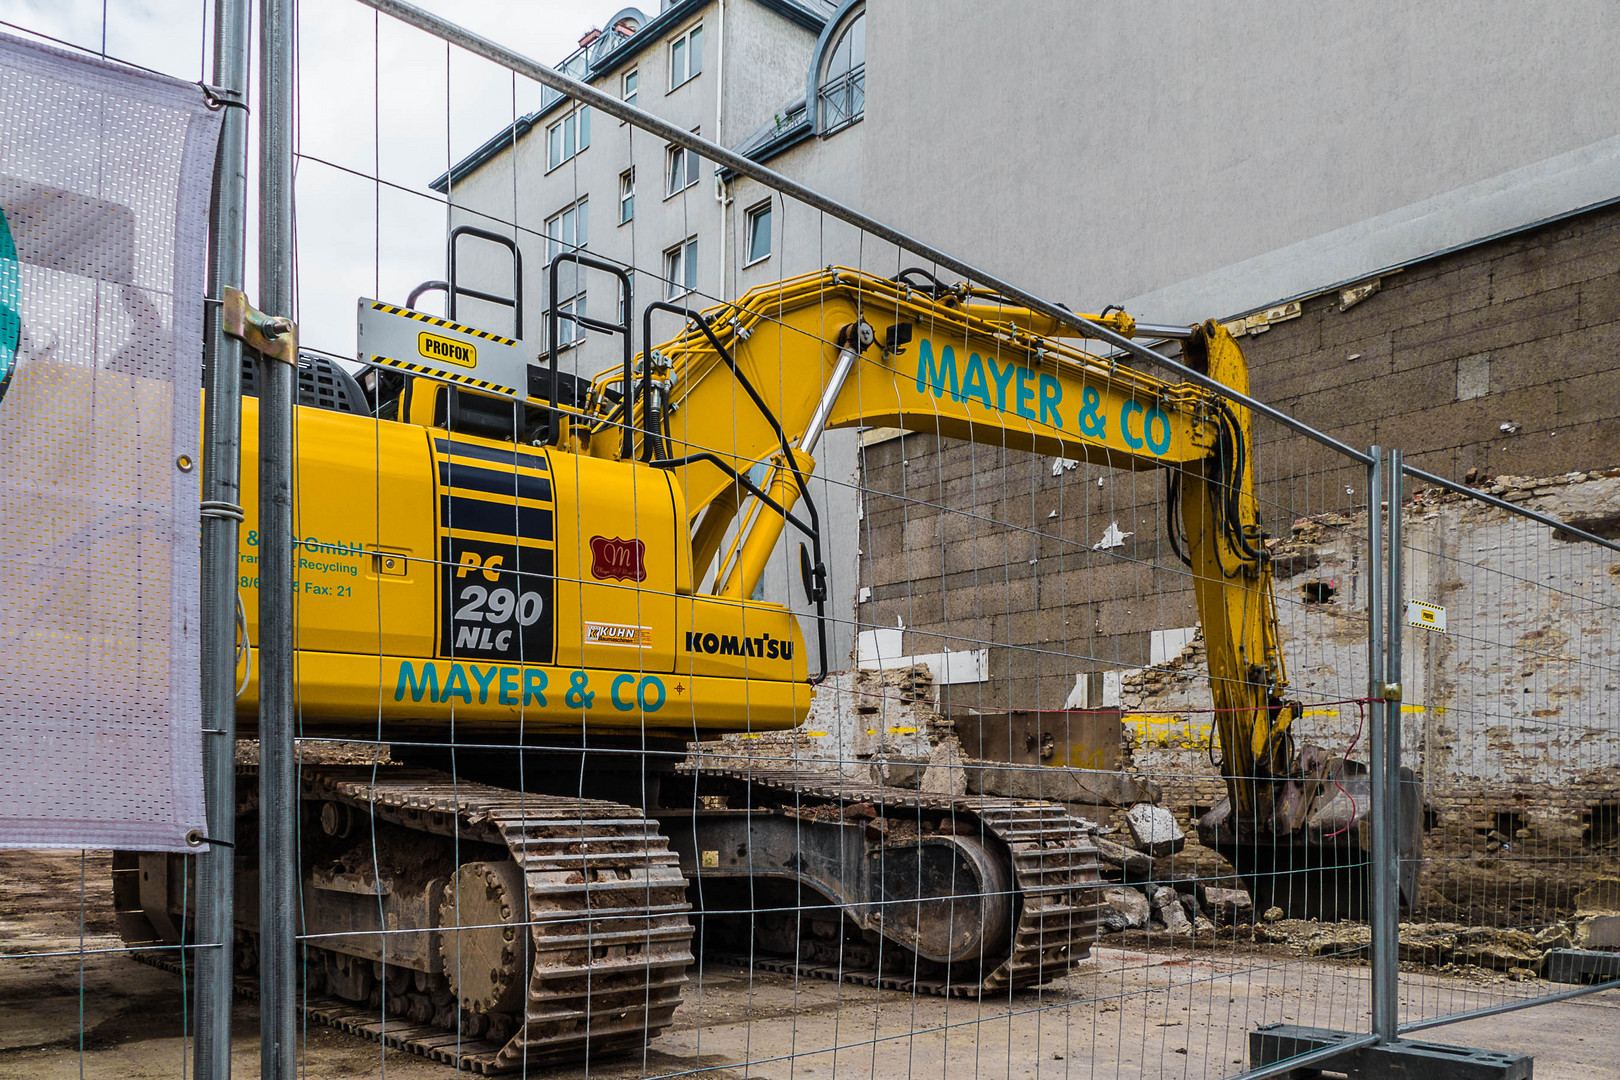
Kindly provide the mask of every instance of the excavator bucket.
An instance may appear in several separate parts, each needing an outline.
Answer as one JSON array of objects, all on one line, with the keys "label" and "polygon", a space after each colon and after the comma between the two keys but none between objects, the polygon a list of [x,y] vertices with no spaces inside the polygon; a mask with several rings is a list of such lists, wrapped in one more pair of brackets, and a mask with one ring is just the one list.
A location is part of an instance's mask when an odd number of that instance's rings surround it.
[{"label": "excavator bucket", "polygon": [[[1225,799],[1197,822],[1201,843],[1218,851],[1233,867],[1252,895],[1256,916],[1278,907],[1286,917],[1327,921],[1368,919],[1371,908],[1371,777],[1362,762],[1342,760],[1308,781],[1290,780],[1281,785],[1270,823],[1234,823],[1230,801]],[[1411,769],[1402,767],[1396,835],[1400,853],[1400,893],[1403,909],[1413,904],[1421,842],[1422,789]],[[1303,818],[1291,828],[1289,817]]]}]

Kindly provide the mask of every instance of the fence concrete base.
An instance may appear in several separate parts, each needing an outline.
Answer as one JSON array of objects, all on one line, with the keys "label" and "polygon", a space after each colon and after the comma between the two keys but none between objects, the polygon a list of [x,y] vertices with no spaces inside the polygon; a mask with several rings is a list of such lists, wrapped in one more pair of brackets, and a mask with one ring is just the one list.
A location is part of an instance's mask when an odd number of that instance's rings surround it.
[{"label": "fence concrete base", "polygon": [[[1326,1072],[1342,1073],[1352,1080],[1387,1080],[1419,1078],[1423,1080],[1532,1080],[1534,1058],[1442,1044],[1401,1040],[1391,1043],[1355,1048],[1326,1062],[1282,1074],[1290,1080],[1309,1080]],[[1275,1023],[1250,1033],[1250,1067],[1263,1067],[1358,1037],[1356,1033]]]},{"label": "fence concrete base", "polygon": [[1620,979],[1620,953],[1585,950],[1555,950],[1548,953],[1546,958],[1545,977],[1548,981],[1575,984],[1602,982]]}]

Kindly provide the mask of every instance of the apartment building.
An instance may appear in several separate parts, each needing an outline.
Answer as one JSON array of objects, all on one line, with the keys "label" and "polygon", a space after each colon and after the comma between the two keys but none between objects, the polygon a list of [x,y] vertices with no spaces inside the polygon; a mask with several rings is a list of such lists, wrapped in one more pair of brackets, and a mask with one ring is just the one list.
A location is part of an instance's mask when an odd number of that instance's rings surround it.
[{"label": "apartment building", "polygon": [[[632,277],[635,310],[621,311],[618,285],[610,274],[563,272],[559,279],[559,337],[566,368],[589,374],[619,360],[619,343],[577,329],[566,316],[578,311],[609,322],[639,315],[642,301],[654,299],[701,308],[725,299],[739,269],[768,255],[760,240],[745,243],[725,222],[731,210],[712,163],[546,89],[539,109],[503,129],[432,184],[451,202],[453,222],[514,236],[523,259],[524,340],[543,347],[542,315],[548,294],[545,268],[560,251],[577,251],[624,268]],[[713,141],[732,146],[772,119],[776,105],[802,91],[808,58],[836,5],[829,0],[676,0],[652,16],[628,7],[582,38],[579,50],[558,65],[563,71]],[[497,246],[466,239],[458,269],[461,284],[505,295],[511,291],[510,256]],[[499,324],[510,313],[465,300],[467,317]],[[667,316],[653,328],[672,332],[679,321]],[[756,221],[761,236],[771,223]]]},{"label": "apartment building", "polygon": [[[623,282],[608,272],[559,263],[556,287],[556,334],[561,372],[587,377],[622,362],[622,342],[609,334],[583,331],[570,315],[631,324],[640,351],[645,305],[654,299],[701,311],[752,286],[847,258],[847,233],[831,234],[820,219],[686,151],[547,90],[539,109],[503,129],[432,184],[451,201],[452,222],[512,238],[521,257],[522,337],[538,355],[549,340],[544,314],[552,291],[546,268],[559,253],[574,252],[624,269],[634,300],[623,304]],[[832,0],[676,0],[653,16],[628,7],[585,36],[561,69],[666,120],[760,158],[784,158],[795,168],[824,160],[816,149],[836,148],[839,165],[813,181],[850,198],[859,194],[859,122],[862,116],[864,5]],[[814,492],[828,521],[853,521],[857,512],[855,436],[833,432],[821,445]],[[856,548],[852,532],[839,532],[827,552],[833,585],[830,666],[846,667],[853,640]],[[513,257],[503,246],[468,234],[457,241],[457,285],[492,295],[509,296],[514,291]],[[766,577],[761,595],[806,609],[790,544],[783,544]],[[491,329],[513,326],[511,309],[465,296],[458,303],[458,318]],[[662,341],[680,330],[680,316],[654,311],[650,339]],[[806,94],[824,107],[806,110]]]}]

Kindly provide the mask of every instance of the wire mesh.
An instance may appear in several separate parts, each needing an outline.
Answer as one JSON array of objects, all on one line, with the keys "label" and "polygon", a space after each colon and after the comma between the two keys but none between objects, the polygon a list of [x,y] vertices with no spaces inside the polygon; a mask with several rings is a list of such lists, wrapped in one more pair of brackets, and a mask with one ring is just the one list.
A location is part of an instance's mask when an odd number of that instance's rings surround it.
[{"label": "wire mesh", "polygon": [[[1447,1018],[1520,1005],[1618,979],[1613,939],[1617,845],[1615,828],[1616,576],[1620,574],[1620,552],[1458,491],[1422,484],[1403,507],[1406,613],[1402,751],[1421,781],[1423,846],[1409,923],[1401,928],[1401,955],[1415,968],[1402,978],[1403,1024],[1420,1029]],[[1482,492],[1602,536],[1612,531],[1615,478],[1598,472],[1544,478],[1503,476],[1480,481]],[[1461,977],[1436,980],[1435,968]]]},{"label": "wire mesh", "polygon": [[[1368,1031],[1368,596],[1381,585],[1367,530],[1368,467],[1260,416],[1245,439],[1256,531],[1232,539],[1273,576],[1277,705],[1238,716],[1226,701],[1274,657],[1235,656],[1234,630],[1202,627],[1200,593],[1236,589],[1241,631],[1272,619],[1244,569],[1187,566],[1180,555],[1210,542],[1179,508],[1205,463],[1133,469],[1184,427],[1215,443],[1220,422],[1195,406],[1130,395],[1132,369],[1093,342],[1028,342],[1029,313],[934,265],[773,190],[361,6],[303,9],[297,171],[300,388],[297,527],[300,762],[299,1059],[309,1073],[676,1075],[1205,1077],[1243,1073],[1252,1032],[1268,1023]],[[561,66],[706,137],[759,151],[837,197],[858,197],[861,125],[844,113],[823,139],[816,104],[792,106],[817,35],[749,55],[749,6],[672,5],[676,15],[604,26]],[[536,369],[510,400],[373,359],[352,319],[362,297],[521,342]],[[1503,612],[1509,584],[1534,583],[1550,617],[1601,625],[1603,595],[1484,565],[1407,516],[1409,596],[1435,573],[1486,575]],[[1561,915],[1528,853],[1507,893],[1470,869],[1475,850],[1428,848],[1418,855],[1419,911],[1440,913],[1436,881],[1466,882],[1445,918],[1473,919],[1504,895],[1548,924]],[[1404,744],[1430,806],[1447,783],[1474,799],[1485,773],[1431,775],[1431,739],[1488,746],[1494,725],[1523,730],[1482,697],[1448,707],[1452,735],[1412,711],[1441,685],[1409,681]],[[1041,377],[1063,362],[1137,405],[1098,415],[1133,454],[1033,434],[1049,419]],[[1407,976],[1407,1022],[1506,1001],[1532,986],[1438,968]],[[863,318],[875,327],[801,482],[787,465],[846,343],[839,331]],[[254,898],[256,746],[241,746],[238,897]],[[250,906],[237,930],[238,994],[251,998],[259,946]],[[1498,616],[1484,644],[1544,667],[1555,662]],[[258,622],[252,513],[243,530],[242,596],[250,640]],[[142,908],[187,910],[187,875],[177,860]],[[1613,733],[1568,742],[1569,760],[1612,769]],[[118,963],[116,939],[89,937],[51,962]],[[1613,669],[1612,655],[1584,653],[1539,694]],[[627,428],[634,456],[660,462],[712,453],[730,468],[620,461]],[[1085,400],[1053,402],[1066,435],[1086,430]],[[743,95],[721,88],[729,64],[761,66]],[[994,331],[972,346],[959,330],[968,303]],[[1594,809],[1598,847],[1581,869],[1601,869],[1612,820]],[[445,236],[463,226],[511,239],[514,249],[467,232],[449,259]],[[581,253],[629,276],[629,298],[609,270],[553,259]],[[242,724],[253,721],[254,669],[243,668]],[[635,333],[631,377],[623,374],[621,321]],[[751,552],[747,540],[779,525],[784,539]],[[955,333],[959,368],[945,376],[943,343]],[[1255,754],[1255,725],[1287,725]],[[807,590],[798,550],[818,539]],[[816,563],[829,593],[817,618]],[[1233,793],[1259,804],[1223,815]],[[638,391],[645,367],[662,399]]]}]

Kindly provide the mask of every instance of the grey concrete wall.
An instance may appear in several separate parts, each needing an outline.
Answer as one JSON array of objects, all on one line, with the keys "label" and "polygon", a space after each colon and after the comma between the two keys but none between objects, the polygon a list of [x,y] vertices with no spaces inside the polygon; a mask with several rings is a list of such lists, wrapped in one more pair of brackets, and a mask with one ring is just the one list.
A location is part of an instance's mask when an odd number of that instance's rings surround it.
[{"label": "grey concrete wall", "polygon": [[722,142],[729,147],[737,144],[803,93],[810,52],[815,43],[815,35],[751,0],[726,0],[724,93],[725,129]]},{"label": "grey concrete wall", "polygon": [[867,139],[889,151],[866,173],[865,210],[1053,298],[1087,310],[1118,301],[1150,321],[1188,320],[1233,314],[1608,198],[1620,189],[1620,25],[1605,0],[1475,4],[1459,0],[1376,7],[1265,2],[1238,8],[1156,1],[1127,7],[1075,0],[982,4],[889,0],[869,8]]}]

